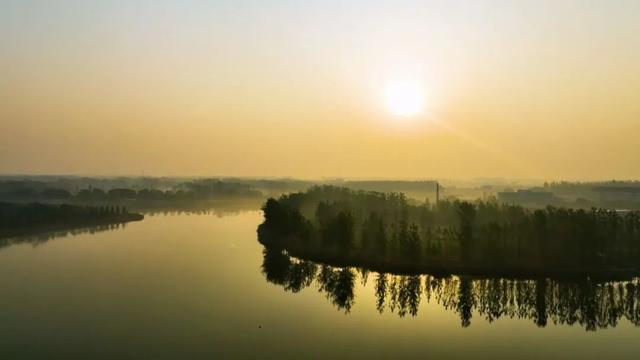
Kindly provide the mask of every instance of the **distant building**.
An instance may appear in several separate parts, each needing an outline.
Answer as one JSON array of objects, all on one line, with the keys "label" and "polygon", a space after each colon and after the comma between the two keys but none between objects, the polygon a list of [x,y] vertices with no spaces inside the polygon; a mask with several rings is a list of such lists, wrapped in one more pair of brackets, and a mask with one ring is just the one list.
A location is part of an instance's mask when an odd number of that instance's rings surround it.
[{"label": "distant building", "polygon": [[550,192],[546,192],[527,190],[518,190],[516,191],[510,191],[502,192],[498,193],[498,199],[503,202],[506,203],[522,205],[540,205],[542,206],[552,204],[557,202],[558,198],[554,194]]},{"label": "distant building", "polygon": [[592,189],[599,195],[600,201],[607,202],[626,202],[630,201],[635,202],[640,202],[640,186],[599,186]]}]

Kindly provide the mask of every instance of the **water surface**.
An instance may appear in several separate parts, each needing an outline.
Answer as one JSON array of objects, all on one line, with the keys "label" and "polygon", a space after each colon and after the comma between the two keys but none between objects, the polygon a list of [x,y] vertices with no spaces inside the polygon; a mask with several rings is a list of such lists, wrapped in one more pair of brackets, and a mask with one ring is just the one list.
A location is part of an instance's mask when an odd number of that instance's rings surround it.
[{"label": "water surface", "polygon": [[[503,316],[490,320],[473,307],[469,324],[462,324],[460,313],[423,294],[414,317],[409,311],[402,316],[386,305],[380,314],[376,292],[376,273],[369,273],[365,282],[361,272],[353,268],[353,298],[348,309],[337,305],[315,276],[308,285],[293,289],[268,281],[263,268],[263,248],[256,240],[256,228],[263,218],[258,210],[228,214],[155,214],[140,222],[105,231],[66,233],[40,241],[18,242],[0,248],[0,358],[90,358],[207,358],[354,357],[383,358],[400,357],[423,358],[427,357],[492,359],[499,358],[637,358],[640,354],[639,329],[623,316],[613,323],[590,332],[580,324],[556,324],[550,319],[543,328],[530,318]],[[420,279],[423,292],[426,279],[423,275]]]}]

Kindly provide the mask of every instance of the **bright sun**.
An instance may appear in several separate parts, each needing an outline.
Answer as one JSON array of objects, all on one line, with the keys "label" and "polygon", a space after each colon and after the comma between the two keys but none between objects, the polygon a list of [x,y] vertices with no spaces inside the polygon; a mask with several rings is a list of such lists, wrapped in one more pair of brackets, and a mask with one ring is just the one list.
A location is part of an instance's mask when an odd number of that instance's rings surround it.
[{"label": "bright sun", "polygon": [[390,83],[385,87],[384,98],[386,106],[393,115],[406,117],[416,115],[422,112],[424,105],[424,93],[422,88],[418,83],[411,81],[396,81]]}]

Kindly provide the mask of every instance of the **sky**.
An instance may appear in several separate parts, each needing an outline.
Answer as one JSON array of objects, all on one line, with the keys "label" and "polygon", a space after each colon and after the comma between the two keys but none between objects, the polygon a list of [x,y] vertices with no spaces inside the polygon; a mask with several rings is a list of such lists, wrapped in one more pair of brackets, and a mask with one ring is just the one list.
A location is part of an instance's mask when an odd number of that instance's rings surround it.
[{"label": "sky", "polygon": [[[59,1],[0,0],[0,174],[23,174],[256,176],[316,178],[337,177],[374,178],[462,178],[495,177],[584,180],[640,178],[640,1],[492,0],[446,1],[331,1],[194,1]],[[423,111],[412,116],[398,116],[385,104],[384,94],[390,83],[407,78],[423,90]]]}]

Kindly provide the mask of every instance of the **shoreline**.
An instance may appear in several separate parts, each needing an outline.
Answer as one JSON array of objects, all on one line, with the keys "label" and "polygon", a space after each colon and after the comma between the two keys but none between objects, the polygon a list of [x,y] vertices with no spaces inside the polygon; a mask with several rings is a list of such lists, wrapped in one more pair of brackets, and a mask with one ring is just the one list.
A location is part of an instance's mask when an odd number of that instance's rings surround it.
[{"label": "shoreline", "polygon": [[122,224],[132,222],[141,221],[144,219],[144,215],[136,213],[129,213],[125,214],[115,214],[105,218],[93,220],[81,221],[63,224],[44,224],[26,228],[21,228],[0,230],[0,239],[4,239],[41,234],[50,232],[74,230],[96,226]]},{"label": "shoreline", "polygon": [[281,245],[268,244],[259,233],[258,240],[266,249],[286,251],[289,256],[302,260],[306,260],[335,267],[348,267],[361,268],[380,273],[399,275],[420,275],[427,274],[443,276],[453,275],[479,277],[498,277],[516,279],[535,279],[546,278],[564,280],[587,278],[599,281],[613,281],[628,280],[640,276],[640,268],[605,268],[599,269],[580,267],[571,267],[563,268],[553,267],[543,268],[539,267],[506,265],[492,267],[473,265],[465,265],[459,262],[445,261],[395,262],[387,260],[373,259],[369,256],[356,254],[342,255],[337,253],[338,249],[306,249],[302,246],[291,246],[297,242],[287,241],[289,245],[279,244]]}]

